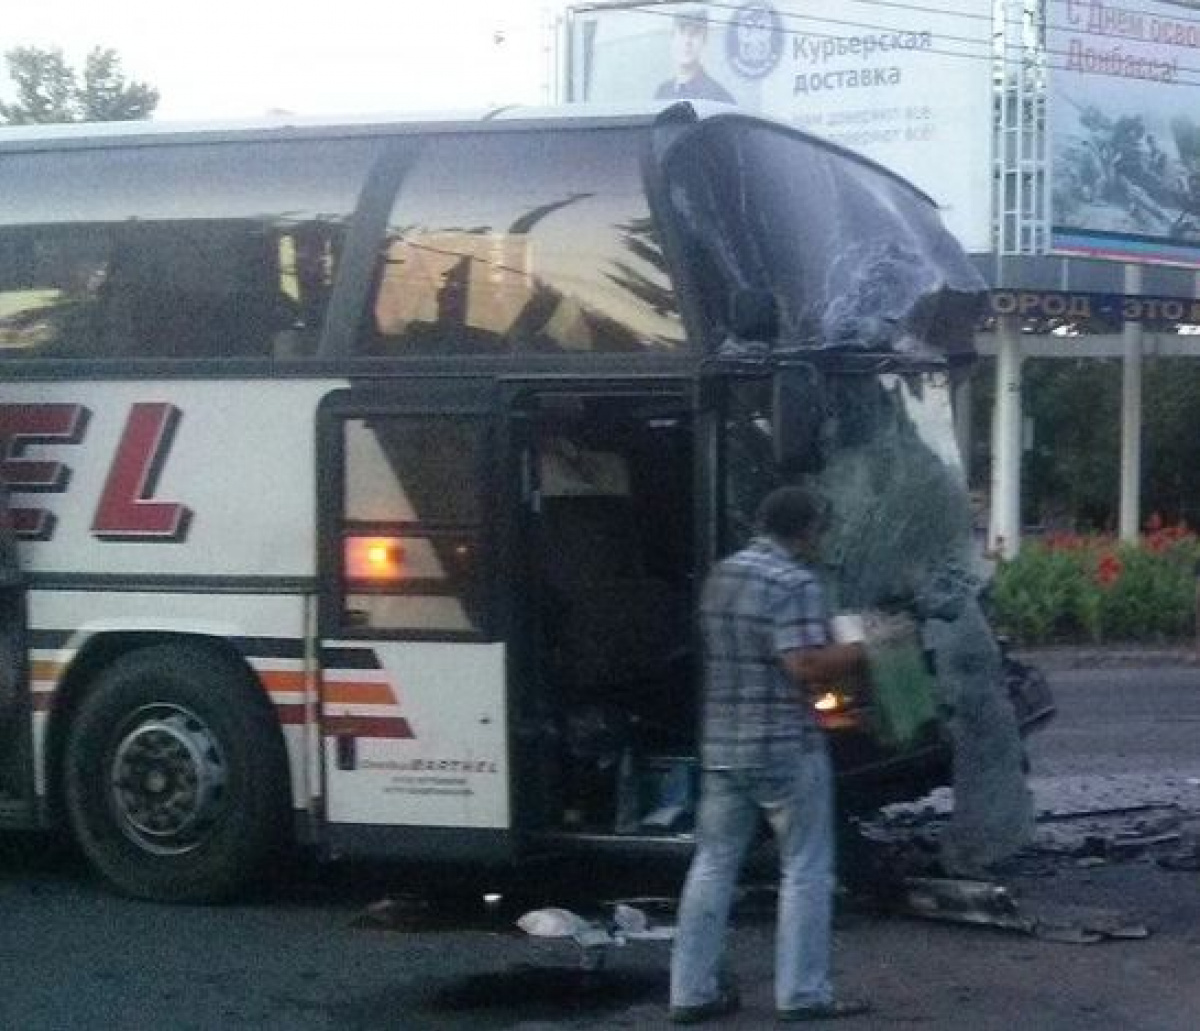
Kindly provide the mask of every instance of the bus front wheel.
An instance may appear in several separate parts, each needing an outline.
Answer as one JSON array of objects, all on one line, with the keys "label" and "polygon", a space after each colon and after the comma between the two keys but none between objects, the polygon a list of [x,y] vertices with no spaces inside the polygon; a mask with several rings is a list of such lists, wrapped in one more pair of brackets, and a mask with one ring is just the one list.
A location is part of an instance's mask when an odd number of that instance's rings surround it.
[{"label": "bus front wheel", "polygon": [[171,902],[215,901],[233,895],[262,870],[281,840],[288,804],[286,758],[272,707],[245,669],[217,651],[190,645],[163,645],[127,653],[102,672],[73,719],[66,746],[64,776],[65,799],[72,829],[87,858],[116,889],[132,897]]}]

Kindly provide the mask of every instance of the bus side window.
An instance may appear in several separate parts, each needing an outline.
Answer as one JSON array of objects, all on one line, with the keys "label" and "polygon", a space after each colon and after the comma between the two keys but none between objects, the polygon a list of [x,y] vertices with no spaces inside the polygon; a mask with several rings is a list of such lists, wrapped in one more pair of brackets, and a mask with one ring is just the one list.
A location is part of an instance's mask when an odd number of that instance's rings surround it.
[{"label": "bus side window", "polygon": [[314,285],[307,281],[307,309],[301,302],[299,276],[282,268],[280,241],[258,227],[232,224],[162,224],[103,227],[70,227],[24,232],[0,244],[0,354],[26,353],[49,357],[201,358],[206,357],[293,357],[314,353],[319,323],[326,297],[313,298]]},{"label": "bus side window", "polygon": [[644,138],[637,133],[568,134],[538,131],[437,136],[422,143],[419,158],[404,178],[390,214],[386,238],[377,259],[374,293],[363,313],[358,350],[362,354],[396,356],[493,352],[546,352],[561,353],[673,351],[684,345],[683,327],[642,183],[640,162]]},{"label": "bus side window", "polygon": [[425,233],[410,231],[390,238],[381,259],[373,316],[370,350],[376,353],[452,353],[497,351],[503,349],[504,289],[494,282],[509,275],[500,269],[489,271],[485,250],[478,244],[485,239],[465,233]]},{"label": "bus side window", "polygon": [[124,331],[132,334],[132,354],[153,357],[264,357],[271,353],[276,333],[295,325],[298,306],[281,292],[274,241],[254,225],[221,222],[186,225],[176,223],[125,227],[104,290],[110,311],[124,315]]},{"label": "bus side window", "polygon": [[9,228],[0,233],[0,356],[86,355],[92,352],[99,333],[99,299],[107,261],[108,241],[88,227],[36,231],[27,227]]},{"label": "bus side window", "polygon": [[345,463],[342,523],[342,621],[344,629],[394,631],[414,635],[479,635],[483,625],[482,485],[484,481],[484,422],[467,416],[413,416],[349,419],[343,425]]},{"label": "bus side window", "polygon": [[274,242],[277,252],[278,297],[285,305],[289,305],[291,322],[274,333],[271,345],[272,357],[281,360],[310,356],[316,353],[322,323],[333,285],[333,275],[341,256],[343,236],[340,230],[319,222],[287,229],[279,234]]},{"label": "bus side window", "polygon": [[165,143],[6,154],[0,183],[4,188],[4,217],[0,222],[0,356],[87,359],[289,359],[316,354],[349,223],[365,178],[382,144],[367,139]]}]

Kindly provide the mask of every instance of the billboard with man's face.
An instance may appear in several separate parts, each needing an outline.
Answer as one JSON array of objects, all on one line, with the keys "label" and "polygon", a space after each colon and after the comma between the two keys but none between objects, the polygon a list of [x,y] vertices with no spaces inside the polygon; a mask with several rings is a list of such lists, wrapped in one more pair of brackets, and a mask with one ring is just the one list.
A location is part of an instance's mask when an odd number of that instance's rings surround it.
[{"label": "billboard with man's face", "polygon": [[947,225],[968,251],[987,252],[992,247],[992,0],[925,0],[920,5],[881,4],[867,0],[725,0],[708,3],[662,2],[587,4],[569,11],[570,56],[566,96],[570,101],[633,102],[655,98],[720,101],[787,122],[865,154],[911,180],[938,201]]},{"label": "billboard with man's face", "polygon": [[1059,253],[1200,267],[1200,7],[1161,0],[1121,0],[1120,5],[1081,0],[1049,0],[1047,12],[1048,92],[1051,149],[1051,249]]}]

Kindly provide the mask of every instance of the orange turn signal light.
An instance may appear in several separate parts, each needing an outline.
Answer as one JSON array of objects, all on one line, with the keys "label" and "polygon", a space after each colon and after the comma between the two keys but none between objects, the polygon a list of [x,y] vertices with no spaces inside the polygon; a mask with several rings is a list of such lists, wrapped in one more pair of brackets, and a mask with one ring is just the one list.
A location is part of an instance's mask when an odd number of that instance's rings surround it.
[{"label": "orange turn signal light", "polygon": [[386,582],[404,579],[404,549],[400,539],[392,537],[354,537],[345,538],[344,558],[346,575],[352,581]]}]

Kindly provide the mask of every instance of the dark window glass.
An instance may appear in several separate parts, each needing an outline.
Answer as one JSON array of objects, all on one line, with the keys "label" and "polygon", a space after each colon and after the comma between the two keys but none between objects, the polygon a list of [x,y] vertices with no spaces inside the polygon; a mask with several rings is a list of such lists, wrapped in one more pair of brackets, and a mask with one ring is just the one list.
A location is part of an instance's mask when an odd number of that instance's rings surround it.
[{"label": "dark window glass", "polygon": [[485,432],[482,420],[456,416],[391,416],[345,421],[343,433],[345,464],[343,535],[344,624],[349,628],[421,632],[474,634],[480,630],[483,575],[480,548],[483,517],[480,502],[485,463]]},{"label": "dark window glass", "polygon": [[729,380],[724,409],[723,472],[724,516],[719,545],[722,552],[735,550],[747,543],[753,532],[756,512],[761,500],[783,481],[774,459],[771,436],[773,394],[770,381],[763,379]]},{"label": "dark window glass", "polygon": [[379,263],[376,293],[366,314],[361,351],[386,355],[523,351],[578,352],[670,351],[681,347],[684,338],[672,288],[644,192],[639,165],[644,136],[632,131],[482,133],[430,139],[423,144],[420,158],[402,184]]},{"label": "dark window glass", "polygon": [[314,352],[347,230],[374,150],[373,142],[361,140],[256,144],[203,144],[9,154],[0,164],[0,356],[96,358],[296,357]]}]

